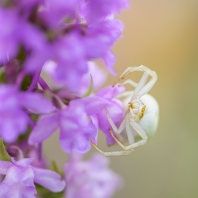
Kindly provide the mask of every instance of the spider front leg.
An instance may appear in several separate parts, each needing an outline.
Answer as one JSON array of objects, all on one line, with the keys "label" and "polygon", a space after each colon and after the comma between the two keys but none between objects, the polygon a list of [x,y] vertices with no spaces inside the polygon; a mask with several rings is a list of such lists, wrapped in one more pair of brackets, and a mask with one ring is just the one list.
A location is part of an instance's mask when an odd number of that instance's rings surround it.
[{"label": "spider front leg", "polygon": [[130,149],[132,150],[122,151],[118,151],[106,152],[101,149],[91,141],[90,141],[93,147],[102,154],[107,157],[112,156],[118,156],[129,155],[135,150]]},{"label": "spider front leg", "polygon": [[116,98],[121,98],[131,96],[133,95],[133,91],[126,91],[116,96]]},{"label": "spider front leg", "polygon": [[[131,144],[128,146],[126,146],[126,150],[134,149],[134,148],[144,145],[147,141],[148,137],[146,133],[140,125],[140,124],[132,120],[130,120],[130,124],[133,129],[139,134],[142,139],[142,140],[139,141]],[[128,135],[130,131],[129,132],[127,128],[126,127],[127,132],[127,136]]]},{"label": "spider front leg", "polygon": [[[139,124],[138,125],[135,121],[133,124],[134,124],[132,128],[132,126],[128,124],[126,125],[126,129],[128,140],[128,141],[130,145],[126,146],[121,143],[116,137],[112,131],[111,129],[110,132],[110,133],[113,138],[118,144],[119,145],[126,151],[132,150],[137,147],[144,145],[147,141],[148,138],[146,134]],[[134,143],[133,129],[135,129],[137,133],[141,136],[142,140],[139,141]],[[135,128],[134,126],[135,124]]]},{"label": "spider front leg", "polygon": [[[110,133],[113,138],[118,144],[119,145],[125,150],[123,151],[118,151],[106,152],[101,149],[95,144],[91,141],[90,141],[93,147],[98,151],[105,156],[116,156],[129,155],[135,150],[131,149],[126,149],[126,148],[114,135],[111,129],[110,128]],[[122,122],[119,128],[116,127],[114,123],[109,114],[108,110],[106,108],[107,117],[109,122],[111,126],[115,131],[118,134],[122,132],[125,127],[126,121],[125,122],[125,118]]]},{"label": "spider front leg", "polygon": [[[108,120],[113,130],[116,134],[120,134],[124,129],[125,127],[126,129],[126,130],[128,138],[129,143],[132,144],[134,141],[133,133],[133,129],[131,128],[135,128],[131,125],[131,122],[130,125],[128,120],[129,120],[128,115],[127,114],[121,123],[118,129],[115,124],[110,116],[110,115],[107,109],[105,109],[107,117]],[[145,139],[144,133],[143,135],[143,131],[140,135],[143,139],[143,136]],[[147,134],[144,131],[145,135]],[[113,138],[116,136],[112,136]],[[111,134],[113,134],[112,131]]]},{"label": "spider front leg", "polygon": [[[119,127],[118,129],[115,124],[111,118],[109,114],[108,110],[106,110],[108,120],[112,128],[116,134],[120,134],[124,129],[125,127],[126,129],[127,135],[129,143],[131,144],[135,143],[134,142],[133,130],[129,123],[126,121],[128,120],[127,116],[125,117]],[[110,133],[113,138],[118,144],[119,145],[125,150],[130,150],[130,148],[126,148],[128,147],[124,145],[116,138],[111,129],[110,128]]]},{"label": "spider front leg", "polygon": [[126,76],[135,71],[144,71],[148,73],[148,74],[152,76],[152,72],[154,72],[147,67],[143,65],[139,65],[141,66],[132,66],[127,68],[120,76],[118,80],[118,81],[122,80],[126,78]]},{"label": "spider front leg", "polygon": [[[120,85],[129,84],[135,87],[134,94],[138,93],[141,96],[149,92],[152,88],[156,82],[157,80],[157,75],[156,73],[145,66],[141,65],[142,66],[129,67],[122,73],[118,80],[118,82],[126,78],[126,76],[135,71],[144,71],[144,73],[138,84],[130,80],[126,80],[125,82],[121,83],[120,84]],[[152,77],[150,81],[146,84],[147,80],[150,74],[151,78]]]},{"label": "spider front leg", "polygon": [[126,120],[125,117],[119,127],[118,129],[115,124],[110,116],[110,115],[107,109],[105,109],[107,117],[108,120],[112,128],[115,133],[119,134],[123,131],[125,127]]},{"label": "spider front leg", "polygon": [[117,138],[112,131],[111,129],[110,132],[110,133],[113,138],[117,143],[119,145],[126,151],[128,150],[132,150],[135,151],[132,149],[127,149],[127,147],[120,142]]}]

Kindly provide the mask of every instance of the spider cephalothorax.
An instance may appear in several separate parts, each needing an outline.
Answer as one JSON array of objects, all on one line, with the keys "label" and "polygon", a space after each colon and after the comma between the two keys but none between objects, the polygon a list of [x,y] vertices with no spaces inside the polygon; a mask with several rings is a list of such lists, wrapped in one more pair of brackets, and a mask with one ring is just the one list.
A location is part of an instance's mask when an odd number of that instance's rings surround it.
[{"label": "spider cephalothorax", "polygon": [[134,119],[135,122],[136,120],[136,122],[143,118],[146,108],[146,104],[145,106],[142,101],[140,99],[136,99],[128,103],[129,105],[129,111],[131,115],[132,119]]}]

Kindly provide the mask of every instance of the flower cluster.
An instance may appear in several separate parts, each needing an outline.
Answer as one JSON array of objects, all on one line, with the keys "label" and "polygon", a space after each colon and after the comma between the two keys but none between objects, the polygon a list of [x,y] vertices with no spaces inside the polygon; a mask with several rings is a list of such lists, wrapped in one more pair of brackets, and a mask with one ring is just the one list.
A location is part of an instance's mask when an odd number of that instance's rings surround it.
[{"label": "flower cluster", "polygon": [[[106,73],[92,61],[97,59],[101,60],[108,71],[114,75],[115,71],[113,67],[115,61],[115,57],[111,49],[116,40],[121,37],[123,26],[122,22],[114,18],[114,14],[119,14],[121,9],[129,8],[128,0],[1,0],[0,6],[0,115],[0,198],[35,198],[37,193],[39,197],[48,197],[50,190],[54,193],[54,197],[60,197],[64,194],[68,198],[107,198],[112,196],[115,190],[121,186],[121,178],[108,169],[108,160],[101,156],[95,156],[90,161],[84,162],[79,156],[90,150],[90,141],[97,144],[98,131],[102,130],[106,136],[107,144],[112,144],[114,140],[109,133],[110,125],[105,112],[107,108],[114,123],[119,124],[124,115],[122,103],[115,97],[124,91],[124,87],[120,86],[108,87],[103,88],[96,92],[104,82],[106,78]],[[53,133],[58,129],[60,130],[60,145],[65,152],[70,154],[70,161],[65,166],[64,172],[58,170],[56,163],[50,168],[42,153],[42,143]],[[49,83],[43,76],[48,76]]]},{"label": "flower cluster", "polygon": [[74,154],[71,157],[71,158],[70,162],[65,165],[65,171],[67,186],[66,197],[74,198],[78,197],[79,198],[103,198],[110,197],[114,194],[114,189],[120,188],[122,185],[122,179],[112,171],[107,168],[107,167],[109,163],[108,159],[103,157],[100,155],[95,155],[88,161],[81,161],[81,156]]},{"label": "flower cluster", "polygon": [[2,183],[0,185],[0,197],[4,198],[17,197],[15,198],[30,197],[35,197],[36,192],[36,188],[35,187],[34,182],[43,186],[53,192],[58,192],[63,190],[65,186],[65,181],[60,179],[60,175],[50,170],[43,169],[35,167],[30,165],[34,159],[30,158],[25,158],[19,161],[15,161],[12,157],[12,162],[0,161],[0,174],[6,174],[6,176]]}]

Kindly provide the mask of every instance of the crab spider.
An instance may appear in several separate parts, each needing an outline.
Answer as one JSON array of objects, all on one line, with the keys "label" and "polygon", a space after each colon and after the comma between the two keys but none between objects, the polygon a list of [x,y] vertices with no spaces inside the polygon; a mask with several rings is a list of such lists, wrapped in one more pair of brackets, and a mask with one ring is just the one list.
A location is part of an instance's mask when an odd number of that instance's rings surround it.
[{"label": "crab spider", "polygon": [[[157,102],[151,95],[147,94],[153,87],[157,80],[157,74],[145,66],[141,65],[142,66],[129,67],[122,73],[118,80],[118,85],[124,85],[128,84],[134,87],[135,90],[124,92],[118,96],[121,97],[125,97],[125,101],[128,105],[128,109],[126,111],[125,116],[118,129],[109,115],[107,108],[106,111],[107,117],[110,124],[113,130],[113,132],[110,128],[110,133],[113,138],[125,151],[121,151],[105,152],[103,151],[97,146],[92,142],[92,145],[101,153],[106,156],[115,156],[128,155],[132,153],[136,147],[143,145],[147,142],[147,139],[153,135],[157,129],[159,113],[159,107]],[[125,79],[126,76],[135,71],[142,71],[144,72],[139,82],[137,83],[129,79],[120,84],[120,81]],[[123,145],[114,134],[115,133],[119,137],[124,137],[128,139],[129,146]],[[139,135],[142,139],[136,142],[135,143],[134,136]],[[151,80],[147,82],[149,75],[151,76]]]}]

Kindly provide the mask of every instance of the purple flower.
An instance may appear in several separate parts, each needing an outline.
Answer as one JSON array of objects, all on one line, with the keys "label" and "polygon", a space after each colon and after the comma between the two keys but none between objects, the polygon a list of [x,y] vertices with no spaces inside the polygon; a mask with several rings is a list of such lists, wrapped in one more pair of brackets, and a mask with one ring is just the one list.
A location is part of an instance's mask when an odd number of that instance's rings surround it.
[{"label": "purple flower", "polygon": [[[125,89],[126,88],[122,86],[122,87],[116,85],[116,86],[113,87],[111,86],[101,89],[96,95],[101,97],[107,100],[111,103],[107,108],[111,118],[115,124],[115,125],[119,125],[123,118],[124,114],[124,109],[123,105],[120,100],[114,98],[119,94],[122,93]],[[105,135],[107,140],[107,144],[111,144],[115,142],[111,135],[110,136],[109,130],[111,127],[107,118],[106,112],[104,110],[97,114],[98,124],[99,128],[103,131]]]},{"label": "purple flower", "polygon": [[[79,155],[90,150],[90,140],[97,145],[98,132],[101,128],[106,135],[108,144],[114,142],[109,132],[110,127],[105,110],[107,109],[115,125],[119,125],[124,113],[122,103],[114,97],[124,91],[124,87],[115,86],[102,89],[96,94],[92,93],[102,85],[106,77],[103,72],[94,65],[91,61],[98,59],[102,60],[110,73],[115,74],[113,66],[115,62],[115,57],[111,49],[116,40],[122,36],[123,24],[114,18],[114,14],[118,14],[120,10],[129,6],[128,0],[5,0],[0,3],[0,94],[0,138],[4,139],[0,142],[0,198],[36,198],[36,183],[53,192],[61,192],[65,187],[65,183],[56,172],[42,168],[46,167],[46,162],[42,155],[42,142],[48,138],[59,128],[60,134],[60,145],[64,151],[71,154],[72,159],[65,167],[66,179],[69,183],[65,196],[69,198],[110,198],[116,189],[120,187],[122,182],[120,177],[108,169],[108,159],[98,155],[85,162],[81,161]],[[56,84],[54,90],[41,75],[42,70],[51,70],[51,65],[53,71],[49,74]],[[58,172],[55,162],[52,167]],[[4,148],[3,140],[6,144],[6,148]],[[9,160],[12,155],[11,161],[2,161]],[[93,90],[89,88],[93,85]],[[29,135],[30,128],[32,131]]]},{"label": "purple flower", "polygon": [[61,111],[61,114],[59,122],[60,126],[60,143],[64,151],[69,152],[73,150],[83,153],[88,151],[90,149],[90,145],[89,140],[96,141],[97,133],[96,127],[94,125],[88,118],[85,112],[84,111],[83,107],[79,106],[75,107],[75,103],[69,106],[65,111]]},{"label": "purple flower", "polygon": [[115,74],[113,67],[115,62],[115,58],[114,54],[110,51],[110,47],[114,44],[115,40],[121,37],[121,33],[123,28],[123,24],[119,21],[109,17],[109,18],[87,27],[84,27],[84,33],[82,33],[83,24],[79,25],[68,27],[69,31],[66,35],[56,39],[53,44],[54,56],[53,58],[56,63],[55,72],[53,76],[55,80],[58,84],[62,84],[70,90],[75,91],[79,89],[79,86],[84,75],[88,73],[88,61],[97,58],[102,58],[104,61],[108,70],[113,74]]},{"label": "purple flower", "polygon": [[[28,53],[29,52],[26,58],[25,65],[29,70],[33,70],[42,64],[49,58],[49,54],[50,50],[48,45],[47,40],[43,34],[39,29],[39,28],[29,23],[27,17],[32,13],[25,14],[23,9],[23,15],[19,15],[19,10],[25,7],[25,12],[27,12],[26,7],[29,6],[31,7],[38,2],[30,0],[32,1],[28,4],[24,1],[16,2],[20,4],[19,7],[11,9],[4,9],[0,8],[0,25],[1,23],[0,32],[0,63],[6,63],[14,58],[17,54],[22,45]],[[39,55],[42,53],[42,56]],[[6,22],[5,20],[6,17]]]},{"label": "purple flower", "polygon": [[60,24],[63,23],[63,20],[70,19],[75,19],[76,17],[76,12],[78,7],[81,0],[71,0],[67,1],[63,0],[49,0],[51,1],[46,1],[39,11],[39,17],[45,22],[48,27],[53,28],[59,28]]},{"label": "purple flower", "polygon": [[88,161],[81,161],[81,159],[77,156],[68,163],[65,166],[65,173],[66,177],[67,187],[65,194],[65,197],[70,198],[109,198],[113,195],[116,190],[122,186],[122,179],[116,174],[108,168],[109,162],[108,158],[105,157],[101,155],[95,155]]},{"label": "purple flower", "polygon": [[[60,128],[60,142],[61,146],[64,151],[69,153],[74,150],[81,153],[85,153],[90,149],[90,145],[89,141],[91,140],[95,143],[97,143],[97,136],[99,127],[105,133],[107,140],[107,144],[115,143],[108,130],[112,128],[111,127],[108,121],[106,113],[104,110],[106,108],[115,124],[119,125],[124,115],[124,110],[121,102],[114,98],[120,93],[124,91],[124,87],[114,86],[113,88],[112,86],[101,89],[96,95],[72,101],[69,104],[69,106],[52,114],[40,117],[39,121],[33,130],[29,138],[29,144],[33,144],[40,143],[46,139],[58,128]],[[87,117],[90,116],[91,120]]]},{"label": "purple flower", "polygon": [[82,77],[79,90],[80,94],[81,95],[85,94],[89,87],[91,82],[91,78],[92,76],[93,84],[93,90],[96,90],[102,86],[105,82],[107,78],[107,73],[103,70],[96,64],[95,63],[90,61],[89,63],[88,61],[88,72]]},{"label": "purple flower", "polygon": [[[96,0],[92,1],[85,1],[75,0],[71,1],[57,0],[44,1],[34,0],[28,2],[15,0],[15,3],[11,2],[13,9],[0,9],[0,19],[1,25],[0,30],[0,40],[1,44],[0,49],[0,63],[7,63],[7,61],[14,59],[19,53],[22,46],[26,52],[23,52],[25,57],[23,64],[24,69],[23,73],[30,73],[35,76],[30,88],[31,92],[36,85],[43,65],[45,62],[51,60],[55,61],[57,66],[54,75],[56,82],[63,84],[68,90],[77,91],[84,75],[88,73],[88,67],[87,62],[93,59],[103,59],[104,62],[108,70],[113,74],[115,74],[113,67],[115,61],[115,57],[110,48],[121,35],[123,24],[119,21],[114,19],[112,13],[118,13],[120,9],[127,7],[127,0],[118,0],[114,1],[110,0],[106,1],[100,1]],[[83,19],[79,20],[78,12]],[[4,18],[7,19],[5,24]]]},{"label": "purple flower", "polygon": [[106,101],[106,105],[101,108],[102,104],[94,105],[92,107],[91,103],[88,98],[86,100],[86,98],[82,100],[83,105],[87,108],[84,109],[91,118],[96,127],[102,130],[106,136],[107,144],[111,144],[115,142],[111,135],[110,134],[109,130],[111,129],[111,126],[107,118],[106,112],[104,110],[105,107],[108,111],[112,119],[116,125],[119,125],[122,120],[124,115],[124,111],[123,104],[117,99],[115,99],[116,96],[121,93],[125,90],[125,87],[116,85],[117,86],[111,87],[113,86],[106,87],[102,89],[96,93],[96,96],[105,101]]},{"label": "purple flower", "polygon": [[90,149],[90,145],[89,141],[91,140],[96,143],[97,141],[97,135],[98,129],[94,123],[89,119],[88,115],[96,114],[109,105],[109,102],[101,97],[91,96],[86,98],[77,100],[70,102],[69,106],[61,110],[57,110],[57,113],[41,117],[32,132],[29,138],[29,143],[31,144],[40,143],[46,139],[59,127],[60,129],[60,143],[64,151],[69,153],[74,150],[81,153],[85,153]]},{"label": "purple flower", "polygon": [[20,20],[14,10],[8,10],[0,8],[0,51],[0,64],[2,63],[6,63],[8,60],[13,58],[16,54],[19,46],[20,28]]},{"label": "purple flower", "polygon": [[13,0],[13,2],[17,4],[18,8],[19,9],[24,11],[24,12],[28,10],[28,14],[31,10],[31,9],[35,9],[33,8],[39,4],[40,4],[45,0],[29,0],[28,2],[25,0]]},{"label": "purple flower", "polygon": [[77,90],[81,80],[82,76],[88,72],[88,68],[86,56],[86,46],[84,45],[82,36],[80,35],[78,31],[72,31],[71,33],[57,40],[54,44],[55,59],[57,62],[57,67],[55,75],[56,75],[56,81],[65,85],[65,87],[69,88],[71,90]]},{"label": "purple flower", "polygon": [[[115,74],[113,67],[115,61],[115,57],[110,49],[114,43],[121,35],[123,27],[122,23],[113,17],[113,13],[119,13],[120,9],[128,7],[128,0],[94,0],[90,1],[76,0],[69,1],[59,0],[52,0],[48,1],[40,0],[29,0],[28,3],[24,0],[9,1],[10,6],[7,9],[3,8],[0,9],[0,21],[1,25],[0,30],[0,63],[5,63],[16,58],[23,53],[23,58],[22,65],[25,73],[29,72],[34,76],[34,80],[30,88],[31,91],[35,87],[43,65],[47,61],[52,60],[56,62],[57,66],[55,73],[57,82],[63,83],[66,88],[76,91],[84,75],[88,73],[87,61],[98,58],[103,59],[108,70],[113,74]],[[24,51],[21,51],[21,46]]]},{"label": "purple flower", "polygon": [[[106,66],[109,71],[113,74],[115,74],[113,67],[115,61],[115,57],[110,48],[114,43],[117,39],[121,37],[121,33],[123,29],[123,24],[112,16],[106,18],[91,25],[86,25],[86,23],[66,24],[61,28],[68,33],[62,36],[57,37],[52,44],[53,54],[52,59],[55,63],[53,78],[58,84],[63,85],[68,89],[77,92],[81,83],[82,77],[88,73],[88,61],[94,59],[99,58],[103,59]],[[45,69],[50,70],[46,67],[50,67],[50,65],[45,65]]]},{"label": "purple flower", "polygon": [[2,175],[6,175],[4,180],[3,181],[0,185],[0,197],[3,198],[20,198],[24,197],[31,198],[35,198],[36,193],[36,189],[34,183],[34,182],[43,186],[53,192],[58,192],[62,191],[65,187],[65,181],[61,179],[60,175],[50,170],[43,169],[34,167],[29,164],[31,164],[33,160],[32,158],[28,158],[20,160],[21,161],[15,161],[12,157],[12,162],[2,161],[0,161],[0,174]]},{"label": "purple flower", "polygon": [[[47,39],[43,32],[37,27],[25,21],[23,21],[23,23],[21,35],[21,42],[22,44],[25,48],[27,54],[26,59],[24,63],[24,70],[29,72],[34,73],[38,70],[40,71],[45,62],[51,58],[53,50],[52,47],[47,40]],[[42,53],[42,57],[41,55]]]},{"label": "purple flower", "polygon": [[42,145],[33,146],[28,144],[27,140],[23,140],[25,141],[19,141],[12,144],[8,144],[6,147],[6,149],[7,153],[11,156],[17,161],[25,157],[28,158],[33,158],[34,160],[31,164],[34,166],[41,168],[46,168],[48,164],[48,163],[45,157],[42,153]]},{"label": "purple flower", "polygon": [[[40,143],[41,142],[47,138],[59,127],[60,129],[60,145],[61,143],[62,149],[66,152],[70,152],[73,150],[83,153],[88,151],[90,149],[90,145],[89,140],[96,141],[97,133],[96,127],[94,125],[88,118],[84,111],[83,106],[75,103],[76,102],[71,102],[69,106],[62,110],[59,110],[57,113],[46,116],[41,117],[37,124],[33,130],[30,136],[29,141],[30,144]],[[45,127],[48,126],[47,128]]]},{"label": "purple flower", "polygon": [[110,50],[110,49],[116,40],[121,37],[121,33],[123,29],[123,24],[119,21],[115,19],[112,16],[91,25],[89,26],[88,27],[86,31],[85,45],[87,50],[87,54],[86,52],[88,58],[102,58],[104,61],[107,68],[111,73],[115,75],[115,70],[114,72],[113,66],[115,62],[115,58],[113,54]]},{"label": "purple flower", "polygon": [[[78,90],[76,90],[76,94],[83,96],[88,90],[90,86],[91,81],[91,77],[93,81],[93,89],[92,91],[96,90],[104,84],[107,78],[107,73],[95,63],[90,61],[87,64],[88,68],[88,72],[82,76],[82,77],[79,84]],[[52,83],[50,83],[50,87],[52,87],[52,89],[60,89],[60,91],[56,94],[61,97],[66,98],[70,97],[67,95],[69,95],[68,90],[64,88],[64,83],[58,83],[56,79],[57,78],[56,75],[57,64],[56,63],[52,61],[47,61],[49,62],[46,62],[43,68],[44,74],[48,76],[48,78],[52,78]]]},{"label": "purple flower", "polygon": [[3,138],[5,142],[9,143],[13,142],[17,139],[19,135],[25,133],[25,131],[28,125],[29,122],[30,124],[30,119],[27,114],[23,109],[25,109],[30,112],[35,113],[48,113],[52,111],[53,111],[53,107],[50,101],[46,99],[43,95],[36,93],[19,92],[17,88],[13,86],[4,85],[0,85],[0,103],[4,105],[0,105],[0,137],[2,137]]},{"label": "purple flower", "polygon": [[92,24],[93,23],[97,22],[97,21],[105,18],[110,15],[114,13],[119,14],[120,10],[121,9],[125,9],[129,7],[129,3],[128,0],[87,0],[89,1],[83,0],[81,4],[80,11],[81,16],[87,21]]}]

